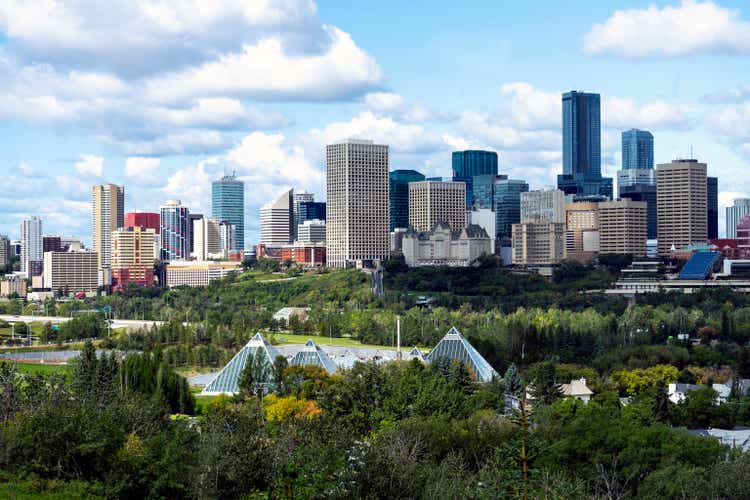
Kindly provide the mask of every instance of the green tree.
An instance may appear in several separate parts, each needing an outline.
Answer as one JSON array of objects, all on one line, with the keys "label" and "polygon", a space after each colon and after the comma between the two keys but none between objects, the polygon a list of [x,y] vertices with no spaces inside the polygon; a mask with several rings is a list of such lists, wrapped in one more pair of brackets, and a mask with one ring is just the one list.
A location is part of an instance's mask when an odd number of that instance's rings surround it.
[{"label": "green tree", "polygon": [[521,380],[516,365],[513,363],[511,363],[505,373],[503,381],[504,381],[506,393],[517,397],[521,397],[521,392],[523,388]]},{"label": "green tree", "polygon": [[534,400],[542,404],[549,405],[562,396],[562,390],[561,386],[556,379],[556,369],[555,364],[549,361],[538,363],[534,368],[532,378],[532,383],[530,389],[530,393]]},{"label": "green tree", "polygon": [[241,395],[257,397],[261,401],[263,397],[268,391],[269,385],[272,379],[272,368],[266,358],[265,354],[261,349],[257,349],[253,355],[249,356],[239,378],[238,383]]}]

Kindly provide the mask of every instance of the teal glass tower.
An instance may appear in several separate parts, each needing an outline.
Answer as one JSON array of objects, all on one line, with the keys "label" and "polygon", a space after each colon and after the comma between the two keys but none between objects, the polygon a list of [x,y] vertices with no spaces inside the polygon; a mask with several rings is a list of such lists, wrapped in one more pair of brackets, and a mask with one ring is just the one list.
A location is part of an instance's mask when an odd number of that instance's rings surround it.
[{"label": "teal glass tower", "polygon": [[396,170],[390,172],[389,177],[390,184],[389,189],[390,213],[390,230],[392,231],[396,228],[407,228],[409,224],[409,182],[417,182],[425,180],[425,176],[419,172],[412,170]]},{"label": "teal glass tower", "polygon": [[225,176],[218,180],[212,182],[212,218],[228,222],[234,225],[236,229],[236,238],[233,250],[240,251],[244,249],[245,242],[244,237],[244,183],[236,178],[235,174]]},{"label": "teal glass tower", "polygon": [[462,182],[466,183],[466,206],[470,207],[474,206],[474,190],[473,188],[474,178],[478,176],[496,176],[498,173],[498,157],[497,153],[493,151],[473,150],[466,150],[452,152],[452,163],[453,181]]}]

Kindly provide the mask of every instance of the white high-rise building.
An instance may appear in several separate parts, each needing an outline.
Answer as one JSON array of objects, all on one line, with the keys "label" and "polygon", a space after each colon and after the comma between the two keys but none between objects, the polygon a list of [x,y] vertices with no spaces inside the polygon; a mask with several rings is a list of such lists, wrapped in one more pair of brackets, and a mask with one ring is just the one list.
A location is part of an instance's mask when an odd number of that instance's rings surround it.
[{"label": "white high-rise building", "polygon": [[111,236],[112,231],[124,226],[124,187],[111,184],[96,185],[92,187],[92,249],[98,253],[98,265],[100,269],[110,266]]},{"label": "white high-rise building", "polygon": [[37,216],[32,216],[23,220],[20,227],[21,249],[21,269],[29,279],[32,277],[32,262],[37,263],[41,263],[43,259],[42,220]]},{"label": "white high-rise building", "polygon": [[222,251],[220,226],[221,222],[217,219],[207,218],[194,219],[192,229],[193,233],[194,249],[193,254],[198,261],[204,261],[213,258],[221,257]]},{"label": "white high-rise building", "polygon": [[334,267],[345,267],[359,261],[368,262],[387,259],[390,253],[389,218],[389,150],[388,145],[376,145],[372,141],[348,140],[326,146],[327,206],[326,237],[327,265]]},{"label": "white high-rise building", "polygon": [[566,198],[563,190],[554,189],[552,190],[543,190],[524,192],[520,192],[520,221],[523,222],[535,220],[542,220],[555,223],[565,223],[565,208]]},{"label": "white high-rise building", "polygon": [[732,239],[737,238],[737,226],[744,216],[750,214],[750,198],[739,198],[733,200],[733,206],[726,207],[726,238],[730,238]]},{"label": "white high-rise building", "polygon": [[287,190],[275,200],[261,207],[260,212],[260,243],[270,247],[278,247],[290,244],[293,240],[293,190]]},{"label": "white high-rise building", "polygon": [[446,222],[452,230],[460,230],[466,227],[466,182],[422,181],[409,183],[409,226],[418,231],[432,231],[438,222]]}]

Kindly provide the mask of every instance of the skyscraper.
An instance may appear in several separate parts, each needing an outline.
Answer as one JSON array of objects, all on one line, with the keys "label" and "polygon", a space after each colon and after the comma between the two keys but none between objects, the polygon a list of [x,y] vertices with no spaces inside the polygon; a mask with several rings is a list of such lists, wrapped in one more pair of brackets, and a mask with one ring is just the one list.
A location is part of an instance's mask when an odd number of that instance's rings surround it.
[{"label": "skyscraper", "polygon": [[189,215],[189,209],[181,204],[180,200],[170,200],[160,207],[160,226],[161,248],[160,257],[163,261],[186,260],[190,258],[190,239],[192,231],[191,222]]},{"label": "skyscraper", "polygon": [[326,221],[326,203],[324,202],[306,201],[299,204],[298,226],[303,224],[305,221],[314,220],[319,220]]},{"label": "skyscraper", "polygon": [[300,216],[301,208],[302,203],[310,202],[314,202],[314,194],[304,191],[304,192],[293,193],[293,210],[292,233],[292,241],[297,240],[297,227],[302,221]]},{"label": "skyscraper", "polygon": [[714,239],[718,238],[718,177],[707,177],[707,234],[709,239]]},{"label": "skyscraper", "polygon": [[621,135],[622,161],[622,170],[637,169],[654,169],[654,139],[652,134],[648,131],[636,129],[623,131]]},{"label": "skyscraper", "polygon": [[520,193],[529,191],[529,184],[522,180],[506,179],[496,179],[494,187],[493,209],[495,210],[497,239],[511,238],[512,234],[512,225],[521,222]]},{"label": "skyscraper", "polygon": [[245,245],[244,234],[244,183],[236,178],[234,174],[223,177],[219,180],[212,182],[212,218],[222,221],[226,221],[234,225],[236,234],[236,241],[235,246],[232,250],[243,250]]},{"label": "skyscraper", "polygon": [[20,227],[21,253],[21,269],[29,279],[33,276],[32,267],[40,267],[43,257],[42,222],[38,216],[32,216],[23,220]]},{"label": "skyscraper", "polygon": [[154,285],[154,262],[157,257],[154,252],[156,232],[153,228],[149,228],[139,225],[134,225],[114,230],[111,239],[111,256],[112,284],[114,290],[122,290],[131,284],[150,287]]},{"label": "skyscraper", "polygon": [[742,218],[750,213],[750,198],[739,198],[733,200],[733,205],[726,208],[726,238],[737,238],[737,227]]},{"label": "skyscraper", "polygon": [[96,185],[92,187],[92,225],[93,229],[92,242],[92,249],[98,253],[98,264],[100,269],[110,266],[110,253],[111,247],[110,240],[112,231],[124,226],[124,201],[125,197],[124,186],[109,184]]},{"label": "skyscraper", "polygon": [[706,164],[693,159],[677,159],[668,164],[657,165],[657,207],[658,251],[659,255],[668,255],[672,248],[679,251],[692,244],[705,244],[707,237],[707,195]]},{"label": "skyscraper", "polygon": [[396,228],[407,228],[409,221],[409,182],[425,181],[425,176],[419,172],[414,170],[395,170],[389,173],[389,179],[390,187],[389,191],[390,209],[390,230],[392,231]]},{"label": "skyscraper", "polygon": [[572,91],[562,95],[563,174],[558,176],[558,188],[569,194],[575,194],[577,198],[603,196],[612,197],[612,179],[601,177],[601,143],[600,100],[599,94]]},{"label": "skyscraper", "polygon": [[452,230],[459,230],[466,227],[465,183],[459,182],[422,181],[409,183],[409,225],[418,231],[432,231],[435,225],[439,222],[447,223]]},{"label": "skyscraper", "polygon": [[376,145],[372,141],[348,140],[342,142],[326,146],[327,208],[326,243],[328,264],[333,267],[345,267],[360,261],[384,260],[390,256],[389,217],[389,149],[387,145]]},{"label": "skyscraper", "polygon": [[281,194],[277,199],[262,206],[260,210],[260,243],[264,244],[269,247],[279,247],[290,244],[293,240],[293,203],[294,197],[293,190],[288,190]]},{"label": "skyscraper", "polygon": [[200,261],[208,260],[220,256],[222,250],[220,220],[211,218],[201,218],[193,222],[192,230],[194,245],[193,254],[196,259]]},{"label": "skyscraper", "polygon": [[566,198],[563,192],[559,190],[535,190],[537,191],[520,192],[520,221],[523,222],[530,220],[544,220],[550,222],[561,223],[565,223],[565,208]]},{"label": "skyscraper", "polygon": [[466,206],[470,208],[474,205],[473,177],[487,175],[496,176],[498,173],[498,157],[497,153],[493,151],[473,150],[466,150],[452,152],[452,161],[453,181],[464,182],[466,185]]},{"label": "skyscraper", "polygon": [[628,199],[622,199],[608,202],[602,202],[598,204],[598,214],[600,233],[600,253],[605,254],[630,254],[634,256],[644,256],[646,253],[647,203]]}]

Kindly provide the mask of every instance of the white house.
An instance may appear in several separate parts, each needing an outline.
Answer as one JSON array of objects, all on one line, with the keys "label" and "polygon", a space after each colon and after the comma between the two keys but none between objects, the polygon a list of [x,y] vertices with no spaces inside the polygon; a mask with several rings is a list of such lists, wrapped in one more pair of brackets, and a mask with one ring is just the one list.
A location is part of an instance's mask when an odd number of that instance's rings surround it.
[{"label": "white house", "polygon": [[566,397],[572,397],[582,401],[587,404],[594,393],[587,386],[585,378],[582,377],[577,380],[573,380],[568,384],[561,384],[563,395]]}]

